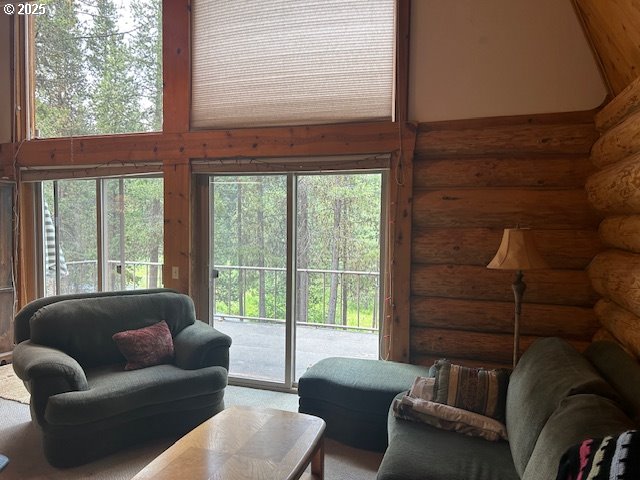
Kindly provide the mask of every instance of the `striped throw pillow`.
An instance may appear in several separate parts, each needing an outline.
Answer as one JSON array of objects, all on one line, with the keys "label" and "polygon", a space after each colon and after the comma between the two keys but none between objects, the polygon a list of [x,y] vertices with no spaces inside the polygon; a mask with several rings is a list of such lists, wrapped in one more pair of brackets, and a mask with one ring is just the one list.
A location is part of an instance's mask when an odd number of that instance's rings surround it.
[{"label": "striped throw pillow", "polygon": [[509,371],[504,369],[492,370],[481,368],[473,368],[456,365],[445,359],[437,361],[434,365],[435,372],[434,401],[466,410],[499,420],[504,423],[505,415],[506,394],[509,378]]}]

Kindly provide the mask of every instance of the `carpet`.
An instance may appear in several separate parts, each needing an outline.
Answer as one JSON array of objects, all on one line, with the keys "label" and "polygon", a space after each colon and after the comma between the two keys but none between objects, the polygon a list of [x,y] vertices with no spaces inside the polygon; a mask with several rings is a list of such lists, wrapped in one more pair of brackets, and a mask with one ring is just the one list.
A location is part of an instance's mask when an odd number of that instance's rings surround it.
[{"label": "carpet", "polygon": [[[43,455],[40,434],[37,427],[31,422],[29,407],[16,401],[0,399],[0,453],[7,455],[11,461],[0,474],[0,480],[78,480],[82,479],[105,480],[129,480],[176,440],[172,438],[164,438],[145,443],[82,466],[68,469],[58,469],[49,465]],[[370,480],[375,479],[383,454],[356,449],[329,439],[325,440],[325,479],[330,480]],[[228,386],[225,391],[225,404],[259,406],[297,411],[298,395],[233,386]],[[13,374],[12,370],[0,370],[1,379],[0,391],[4,390],[6,385],[15,381],[10,378],[5,382],[7,372]]]},{"label": "carpet", "polygon": [[11,364],[0,366],[0,398],[16,401],[25,404],[29,404],[30,396],[23,383],[16,375]]}]

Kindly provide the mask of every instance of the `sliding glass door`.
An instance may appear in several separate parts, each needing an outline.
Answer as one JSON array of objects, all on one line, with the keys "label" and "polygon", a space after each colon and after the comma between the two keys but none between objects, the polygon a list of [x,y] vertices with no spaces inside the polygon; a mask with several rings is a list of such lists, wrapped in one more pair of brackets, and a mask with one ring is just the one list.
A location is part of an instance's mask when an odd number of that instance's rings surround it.
[{"label": "sliding glass door", "polygon": [[210,177],[210,317],[215,327],[233,337],[229,375],[241,383],[261,383],[291,388],[310,365],[327,356],[346,356],[378,359],[381,294],[380,263],[383,237],[381,204],[383,173],[366,173],[245,175],[218,175]]}]

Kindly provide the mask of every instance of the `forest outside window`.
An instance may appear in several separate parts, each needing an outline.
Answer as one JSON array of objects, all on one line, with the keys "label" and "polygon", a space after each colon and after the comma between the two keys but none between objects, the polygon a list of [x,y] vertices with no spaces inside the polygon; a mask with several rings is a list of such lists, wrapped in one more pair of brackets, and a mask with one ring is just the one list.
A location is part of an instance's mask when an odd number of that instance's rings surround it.
[{"label": "forest outside window", "polygon": [[33,41],[31,71],[34,99],[34,135],[41,138],[114,134],[153,131],[160,131],[162,127],[162,57],[161,0],[51,0],[44,3],[43,15],[30,15]]}]

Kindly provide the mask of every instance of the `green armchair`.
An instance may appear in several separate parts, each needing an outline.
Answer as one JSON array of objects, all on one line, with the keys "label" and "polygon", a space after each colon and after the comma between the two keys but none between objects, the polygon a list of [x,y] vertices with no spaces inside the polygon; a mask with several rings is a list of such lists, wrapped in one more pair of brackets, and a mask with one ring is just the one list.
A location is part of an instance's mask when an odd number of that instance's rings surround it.
[{"label": "green armchair", "polygon": [[[130,292],[114,292],[43,298],[28,305],[15,317],[16,345],[13,356],[14,369],[31,393],[31,417],[42,431],[45,456],[53,466],[68,467],[88,462],[131,445],[157,436],[182,435],[223,409],[229,359],[230,337],[195,319],[193,303],[189,297],[166,290],[145,290]],[[114,333],[148,326],[165,320],[172,335],[175,355],[173,363],[152,366],[132,371],[124,371],[125,359],[112,338]]]}]

